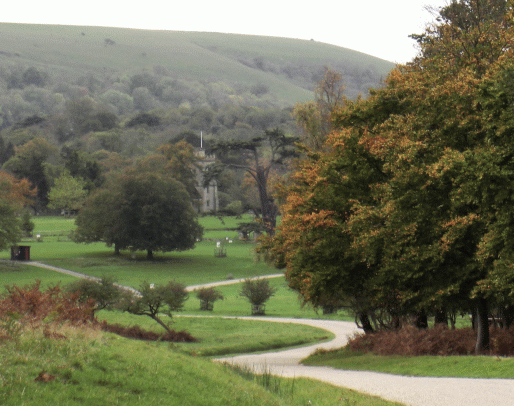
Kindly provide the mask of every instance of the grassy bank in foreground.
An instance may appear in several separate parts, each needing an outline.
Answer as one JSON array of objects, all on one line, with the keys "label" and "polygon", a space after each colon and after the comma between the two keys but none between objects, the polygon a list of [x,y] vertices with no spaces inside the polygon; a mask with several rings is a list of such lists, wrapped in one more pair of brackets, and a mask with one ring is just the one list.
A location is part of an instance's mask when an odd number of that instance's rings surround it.
[{"label": "grassy bank in foreground", "polygon": [[418,356],[414,357],[398,356],[380,356],[369,353],[354,352],[347,348],[343,348],[335,351],[319,352],[304,360],[302,364],[314,366],[328,366],[339,369],[371,371],[410,376],[483,378],[497,378],[514,379],[514,359],[492,356]]},{"label": "grassy bank in foreground", "polygon": [[[329,406],[338,405],[379,406],[392,406],[397,404],[329,385],[306,379],[291,380],[268,377],[264,380],[253,376],[243,377],[227,366],[217,364],[202,358],[177,353],[169,344],[134,341],[95,331],[61,327],[57,332],[66,337],[65,341],[45,338],[40,330],[20,334],[17,340],[0,341],[0,404],[33,406],[62,405],[100,406],[117,404],[122,405],[200,405],[204,406],[307,405]],[[259,382],[267,382],[264,388]]]}]

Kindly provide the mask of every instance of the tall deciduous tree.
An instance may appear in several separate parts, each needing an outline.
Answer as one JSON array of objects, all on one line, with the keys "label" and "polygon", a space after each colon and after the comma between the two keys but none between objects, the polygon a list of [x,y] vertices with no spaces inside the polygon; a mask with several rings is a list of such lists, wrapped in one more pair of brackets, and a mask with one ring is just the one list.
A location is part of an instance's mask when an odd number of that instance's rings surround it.
[{"label": "tall deciduous tree", "polygon": [[25,178],[29,180],[33,186],[37,188],[37,193],[35,201],[36,210],[43,208],[48,204],[49,183],[45,168],[45,164],[48,158],[56,152],[56,148],[43,138],[36,138],[17,148],[14,156],[5,163],[4,168],[13,173],[19,178]]},{"label": "tall deciduous tree", "polygon": [[335,109],[343,105],[346,101],[344,94],[343,78],[341,74],[326,67],[322,78],[316,85],[315,90],[315,100],[311,102],[300,103],[295,106],[293,114],[298,124],[304,131],[304,135],[302,142],[311,149],[318,150],[324,147],[326,138],[333,128],[332,119],[332,114]]},{"label": "tall deciduous tree", "polygon": [[0,171],[0,250],[4,250],[10,246],[16,244],[21,236],[20,223],[18,219],[18,214],[22,207],[30,203],[30,198],[34,196],[36,191],[31,189],[31,185],[26,179],[18,180],[12,175],[4,171]]},{"label": "tall deciduous tree", "polygon": [[285,160],[296,155],[295,142],[298,140],[294,137],[288,137],[280,129],[266,130],[264,137],[257,137],[247,141],[220,141],[209,147],[207,152],[210,154],[214,153],[224,166],[243,170],[253,178],[257,187],[258,192],[263,226],[268,234],[272,235],[276,226],[276,221],[278,210],[270,193],[268,187],[268,180],[273,169],[284,164]]},{"label": "tall deciduous tree", "polygon": [[[465,0],[453,2],[441,10],[440,19],[421,36],[415,36],[422,52],[414,61],[391,72],[383,89],[372,91],[369,99],[348,103],[335,113],[334,125],[337,130],[329,139],[328,150],[314,154],[323,164],[303,167],[285,208],[283,227],[277,235],[275,248],[285,261],[290,282],[310,301],[315,301],[327,286],[337,286],[345,296],[351,286],[369,300],[371,308],[384,308],[393,318],[413,312],[440,314],[456,308],[462,311],[474,310],[479,324],[476,351],[481,352],[488,348],[488,309],[496,305],[511,306],[514,302],[509,290],[513,285],[512,204],[513,169],[511,94],[509,79],[512,75],[512,2],[499,0]],[[327,229],[327,238],[313,238],[313,244],[294,235],[320,234],[323,228]],[[332,232],[337,233],[344,248],[338,251],[328,243]],[[350,184],[361,187],[348,190]]]},{"label": "tall deciduous tree", "polygon": [[82,205],[87,193],[85,186],[85,182],[79,179],[74,178],[68,171],[64,171],[55,181],[55,185],[51,188],[48,196],[49,200],[48,208],[63,210],[68,215],[73,210],[78,210]]}]

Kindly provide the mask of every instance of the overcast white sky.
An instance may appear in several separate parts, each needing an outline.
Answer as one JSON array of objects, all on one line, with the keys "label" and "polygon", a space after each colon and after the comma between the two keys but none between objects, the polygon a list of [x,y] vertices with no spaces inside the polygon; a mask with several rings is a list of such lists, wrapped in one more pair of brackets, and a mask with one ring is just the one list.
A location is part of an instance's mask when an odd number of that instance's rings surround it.
[{"label": "overcast white sky", "polygon": [[403,63],[411,60],[416,54],[414,43],[407,35],[423,32],[425,25],[434,18],[425,10],[425,6],[441,7],[450,0],[306,0],[302,1],[264,0],[251,1],[231,0],[145,0],[141,1],[97,0],[76,1],[64,0],[11,0],[1,5],[0,21],[5,22],[74,25],[89,25],[166,30],[221,32],[297,38],[320,41],[356,50],[394,62]]}]

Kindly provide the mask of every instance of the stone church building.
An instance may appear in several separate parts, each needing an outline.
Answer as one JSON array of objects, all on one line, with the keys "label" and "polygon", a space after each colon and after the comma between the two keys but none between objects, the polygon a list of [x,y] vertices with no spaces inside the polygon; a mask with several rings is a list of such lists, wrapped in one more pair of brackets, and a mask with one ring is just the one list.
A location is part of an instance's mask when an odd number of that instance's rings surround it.
[{"label": "stone church building", "polygon": [[[203,186],[203,174],[201,170],[197,170],[197,188],[200,198],[197,205],[197,209],[199,213],[209,213],[218,211],[219,207],[217,180],[212,179],[206,187]],[[215,162],[215,155],[206,156],[204,148],[200,148],[195,154],[200,158],[199,163],[202,169]]]}]

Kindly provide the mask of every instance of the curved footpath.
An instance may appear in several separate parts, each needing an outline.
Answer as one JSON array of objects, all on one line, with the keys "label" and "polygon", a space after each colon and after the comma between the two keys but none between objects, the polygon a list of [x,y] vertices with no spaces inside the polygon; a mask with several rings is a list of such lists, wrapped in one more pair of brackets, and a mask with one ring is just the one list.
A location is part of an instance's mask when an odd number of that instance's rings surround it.
[{"label": "curved footpath", "polygon": [[[311,378],[405,404],[411,406],[514,406],[514,380],[504,379],[437,378],[399,376],[372,372],[338,370],[330,367],[314,367],[300,365],[300,361],[319,349],[334,349],[342,347],[346,344],[348,337],[358,331],[354,323],[340,321],[305,319],[257,317],[226,317],[226,318],[302,324],[324,329],[333,333],[336,337],[330,341],[309,346],[280,351],[214,359],[218,362],[227,363],[248,368],[258,373],[264,372],[289,378],[298,377]],[[87,275],[31,261],[29,264],[79,277],[98,280]],[[193,291],[201,287],[219,286],[244,281],[244,279],[238,279],[201,285],[189,286],[188,290]],[[135,289],[127,287],[121,287],[138,293]],[[283,274],[275,274],[267,277],[277,277]]]},{"label": "curved footpath", "polygon": [[296,378],[301,377],[312,378],[332,384],[412,406],[503,406],[514,405],[514,380],[502,379],[437,378],[415,377],[400,376],[373,372],[340,370],[329,367],[316,367],[300,365],[300,361],[310,355],[318,349],[334,349],[342,347],[346,344],[348,337],[358,331],[354,323],[339,321],[301,319],[244,317],[245,319],[304,324],[324,329],[334,333],[336,338],[332,341],[294,349],[268,353],[243,355],[216,359],[217,362],[227,363],[251,369],[258,373],[264,372],[290,378]]}]

